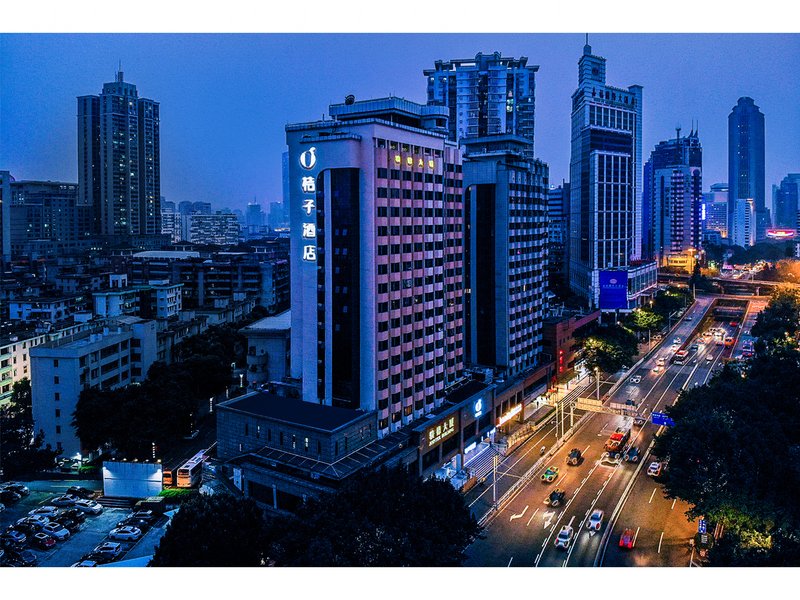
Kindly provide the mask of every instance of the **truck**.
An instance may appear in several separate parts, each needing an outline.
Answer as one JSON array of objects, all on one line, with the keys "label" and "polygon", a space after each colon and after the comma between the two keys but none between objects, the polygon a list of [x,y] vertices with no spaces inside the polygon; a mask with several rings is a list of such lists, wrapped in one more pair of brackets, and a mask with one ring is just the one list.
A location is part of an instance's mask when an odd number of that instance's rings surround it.
[{"label": "truck", "polygon": [[630,438],[630,430],[623,427],[618,427],[609,437],[604,446],[604,450],[612,457],[622,452],[624,447]]}]

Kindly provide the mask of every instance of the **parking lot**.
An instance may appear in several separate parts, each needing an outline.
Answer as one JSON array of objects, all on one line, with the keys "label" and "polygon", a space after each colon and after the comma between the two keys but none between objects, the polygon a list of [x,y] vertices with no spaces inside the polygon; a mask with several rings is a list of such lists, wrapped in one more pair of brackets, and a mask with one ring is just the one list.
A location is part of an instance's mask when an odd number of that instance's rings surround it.
[{"label": "parking lot", "polygon": [[[64,541],[58,541],[54,547],[48,550],[41,550],[27,546],[36,554],[37,566],[54,566],[61,567],[70,566],[79,561],[101,543],[108,540],[108,534],[118,523],[131,514],[131,509],[105,507],[100,515],[86,514],[86,518],[79,530]],[[51,499],[62,494],[72,485],[82,485],[96,490],[99,482],[51,481],[22,482],[30,489],[30,494],[15,503],[6,506],[6,510],[0,512],[0,531],[5,531],[7,527],[14,524],[17,520],[26,516],[30,510],[46,505]],[[162,517],[136,542],[115,540],[122,545],[122,553],[114,562],[152,555],[155,546],[163,534],[167,521],[166,517]],[[97,500],[102,504],[102,497]]]}]

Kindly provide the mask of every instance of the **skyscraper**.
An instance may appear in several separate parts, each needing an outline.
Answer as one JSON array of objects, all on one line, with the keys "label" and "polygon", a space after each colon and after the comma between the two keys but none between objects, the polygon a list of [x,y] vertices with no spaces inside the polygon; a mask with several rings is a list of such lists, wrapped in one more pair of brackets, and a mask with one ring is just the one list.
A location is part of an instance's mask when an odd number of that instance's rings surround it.
[{"label": "skyscraper", "polygon": [[[733,108],[728,118],[728,146],[729,219],[732,219],[737,199],[753,199],[756,223],[755,240],[760,241],[766,238],[765,233],[769,223],[769,215],[765,206],[765,134],[764,115],[751,97],[741,97]],[[729,230],[734,228],[729,224]]]},{"label": "skyscraper", "polygon": [[666,265],[669,255],[680,255],[700,248],[701,238],[700,224],[702,192],[702,148],[696,131],[692,130],[688,136],[681,137],[679,128],[675,138],[657,144],[645,168],[649,181],[645,189],[645,201],[651,209],[651,230],[654,256],[660,265]]},{"label": "skyscraper", "polygon": [[264,224],[264,214],[259,203],[255,201],[251,203],[248,203],[245,215],[246,223],[246,232],[248,236],[252,236],[254,237],[260,234],[261,228]]},{"label": "skyscraper", "polygon": [[[606,85],[606,59],[593,55],[587,42],[579,63],[578,89],[572,94],[572,138],[570,172],[569,233],[570,286],[575,293],[585,298],[592,307],[625,309],[634,307],[642,296],[655,287],[656,263],[642,260],[641,140],[642,122],[642,87],[637,85],[622,89]],[[604,302],[600,290],[610,290],[615,286],[614,301]]]},{"label": "skyscraper", "polygon": [[539,67],[535,65],[528,65],[526,56],[516,59],[502,56],[499,52],[486,55],[480,53],[473,59],[459,59],[448,61],[435,61],[435,69],[426,69],[428,104],[448,107],[448,138],[461,144],[466,138],[476,138],[499,134],[512,134],[525,139],[530,144],[525,149],[525,159],[532,160],[534,156],[535,75]]},{"label": "skyscraper", "polygon": [[378,433],[384,436],[441,406],[446,388],[462,378],[464,369],[463,326],[463,224],[461,152],[446,136],[447,108],[421,105],[396,97],[330,105],[331,120],[286,125],[289,154],[292,324],[291,331],[291,376],[302,379],[302,399],[314,403],[376,411]]},{"label": "skyscraper", "polygon": [[511,377],[536,366],[541,348],[542,323],[546,309],[547,263],[546,251],[547,231],[547,203],[548,166],[542,162],[525,160],[528,141],[513,135],[496,135],[464,141],[464,239],[465,307],[467,360],[472,364],[492,368]]},{"label": "skyscraper", "polygon": [[567,211],[570,194],[570,183],[562,181],[562,185],[556,186],[550,185],[547,204],[548,209],[547,218],[547,229],[548,233],[547,244],[548,287],[551,292],[561,295],[566,291],[567,275],[568,215]]},{"label": "skyscraper", "polygon": [[160,234],[160,129],[159,102],[138,97],[136,86],[125,82],[120,69],[114,82],[104,84],[101,95],[78,96],[78,127],[79,203],[94,208],[93,232],[103,235],[141,235]]},{"label": "skyscraper", "polygon": [[798,213],[800,193],[800,174],[796,173],[792,174],[788,174],[781,182],[779,186],[773,186],[773,216],[776,227],[796,229],[798,226]]},{"label": "skyscraper", "polygon": [[745,199],[737,198],[734,203],[734,210],[731,231],[732,244],[746,248],[752,246],[756,241],[756,217],[755,204],[752,199]]},{"label": "skyscraper", "polygon": [[728,201],[728,183],[717,183],[710,186],[709,192],[703,194],[704,212],[705,216],[704,225],[704,231],[715,231],[719,232],[721,238],[729,238]]}]

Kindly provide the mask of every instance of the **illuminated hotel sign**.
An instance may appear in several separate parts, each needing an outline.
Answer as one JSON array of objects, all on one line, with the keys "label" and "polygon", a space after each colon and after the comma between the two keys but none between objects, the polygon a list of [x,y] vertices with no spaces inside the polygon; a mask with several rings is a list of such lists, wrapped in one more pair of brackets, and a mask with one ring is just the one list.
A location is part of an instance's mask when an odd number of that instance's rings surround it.
[{"label": "illuminated hotel sign", "polygon": [[790,239],[796,237],[796,230],[792,229],[766,229],[766,237],[772,239]]},{"label": "illuminated hotel sign", "polygon": [[426,438],[429,449],[449,438],[456,432],[455,414],[447,418],[443,421],[426,429]]},{"label": "illuminated hotel sign", "polygon": [[483,413],[483,405],[484,401],[483,398],[478,398],[475,402],[473,406],[473,413],[475,418],[479,418]]},{"label": "illuminated hotel sign", "polygon": [[[302,223],[302,238],[304,242],[303,249],[302,259],[307,262],[315,262],[317,257],[316,254],[317,247],[315,242],[316,238],[316,178],[312,175],[305,175],[301,177],[301,188],[303,195],[307,194],[310,196],[304,196],[302,202],[302,209],[306,218],[311,220]],[[316,147],[312,147],[300,154],[299,161],[300,166],[306,170],[312,170],[316,165]],[[306,240],[313,243],[305,244]]]},{"label": "illuminated hotel sign", "polygon": [[511,419],[516,415],[520,413],[522,409],[522,404],[518,404],[507,412],[507,413],[501,416],[498,420],[496,425],[500,426]]}]

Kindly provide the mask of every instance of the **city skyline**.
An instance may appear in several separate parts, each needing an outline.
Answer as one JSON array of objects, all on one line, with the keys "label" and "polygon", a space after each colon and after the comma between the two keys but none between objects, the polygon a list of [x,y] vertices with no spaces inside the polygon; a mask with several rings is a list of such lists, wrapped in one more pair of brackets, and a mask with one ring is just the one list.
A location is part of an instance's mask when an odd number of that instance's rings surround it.
[{"label": "city skyline", "polygon": [[[4,35],[0,37],[0,79],[15,82],[13,96],[8,85],[0,93],[3,127],[0,131],[0,164],[19,180],[77,181],[75,98],[98,93],[104,83],[111,82],[119,62],[142,96],[157,98],[165,112],[162,136],[162,195],[171,201],[210,201],[214,206],[245,210],[254,197],[263,205],[282,199],[281,161],[284,125],[319,114],[351,92],[359,99],[393,95],[424,103],[427,83],[422,70],[433,68],[435,61],[474,57],[478,53],[501,52],[504,57],[527,57],[529,65],[536,65],[536,157],[549,164],[552,182],[568,179],[570,95],[576,83],[574,65],[582,50],[583,34],[531,34],[431,35],[427,34],[99,35]],[[678,123],[685,131],[697,126],[704,149],[704,188],[727,179],[727,116],[740,96],[751,96],[766,118],[766,188],[778,183],[800,163],[800,148],[793,142],[800,133],[800,120],[783,99],[798,96],[800,84],[785,75],[775,56],[793,56],[800,50],[798,35],[669,34],[589,34],[594,52],[613,62],[609,85],[643,85],[643,151],[648,154],[658,141],[669,138]],[[386,51],[380,63],[367,51],[379,37]],[[42,102],[42,80],[49,81],[46,104]],[[713,71],[714,80],[702,85],[702,76]]]}]

